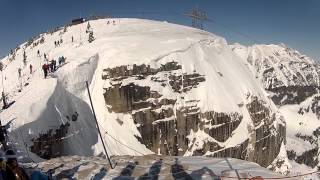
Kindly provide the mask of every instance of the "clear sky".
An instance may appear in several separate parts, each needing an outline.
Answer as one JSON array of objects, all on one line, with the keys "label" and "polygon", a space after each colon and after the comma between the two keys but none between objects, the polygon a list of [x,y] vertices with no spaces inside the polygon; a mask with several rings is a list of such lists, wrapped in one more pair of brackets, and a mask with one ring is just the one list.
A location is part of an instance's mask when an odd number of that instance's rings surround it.
[{"label": "clear sky", "polygon": [[[206,30],[218,35],[225,37],[229,43],[238,42],[242,44],[249,45],[254,43],[252,39],[265,44],[276,43],[284,43],[291,47],[296,49],[317,60],[320,60],[320,0],[210,0],[103,0],[0,0],[0,57],[8,53],[8,51],[29,38],[51,28],[63,25],[71,21],[71,19],[81,16],[86,17],[90,15],[111,15],[115,17],[124,17],[143,18],[159,20],[164,20],[178,24],[191,25],[191,20],[181,14],[190,11],[193,7],[198,7],[206,11],[209,18],[214,21],[205,24]],[[251,37],[246,39],[241,33]]]}]

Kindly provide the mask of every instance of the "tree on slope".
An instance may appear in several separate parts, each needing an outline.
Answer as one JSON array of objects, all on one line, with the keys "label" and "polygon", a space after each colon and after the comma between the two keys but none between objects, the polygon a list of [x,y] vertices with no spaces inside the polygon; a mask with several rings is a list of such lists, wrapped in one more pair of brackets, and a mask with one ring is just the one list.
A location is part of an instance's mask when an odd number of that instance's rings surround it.
[{"label": "tree on slope", "polygon": [[16,51],[15,51],[11,49],[10,51],[10,55],[9,60],[12,61],[14,60],[16,55]]},{"label": "tree on slope", "polygon": [[88,22],[87,26],[86,33],[90,33],[91,31],[91,26],[89,22]]},{"label": "tree on slope", "polygon": [[93,35],[93,31],[90,31],[89,33],[88,42],[90,43],[94,41],[95,39]]},{"label": "tree on slope", "polygon": [[63,32],[66,33],[67,31],[67,26],[68,25],[64,26],[64,28]]},{"label": "tree on slope", "polygon": [[1,61],[0,64],[0,69],[1,73],[2,85],[3,89],[2,90],[1,97],[2,95],[3,108],[6,108],[8,106],[6,97],[4,91],[4,86],[3,75],[4,65]]}]

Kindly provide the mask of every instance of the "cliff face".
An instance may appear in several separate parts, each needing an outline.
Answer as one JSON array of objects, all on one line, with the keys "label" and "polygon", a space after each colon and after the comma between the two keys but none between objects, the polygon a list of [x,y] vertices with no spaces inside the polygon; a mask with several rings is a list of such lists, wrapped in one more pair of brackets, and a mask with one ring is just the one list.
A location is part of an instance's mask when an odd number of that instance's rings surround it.
[{"label": "cliff face", "polygon": [[[243,115],[238,112],[229,113],[225,112],[203,111],[198,107],[199,100],[195,98],[191,100],[184,100],[184,93],[196,89],[199,84],[206,81],[206,76],[202,75],[195,71],[192,73],[181,73],[181,65],[173,61],[161,65],[158,69],[152,68],[148,65],[143,64],[130,66],[126,65],[105,69],[102,78],[111,85],[105,89],[104,97],[108,111],[116,113],[123,113],[131,115],[134,122],[141,135],[138,139],[142,143],[153,152],[164,155],[180,156],[187,155],[205,155],[217,157],[231,157],[248,160],[256,162],[265,167],[269,165],[278,154],[281,144],[285,139],[285,126],[280,124],[274,126],[277,117],[268,107],[265,102],[252,95],[247,96],[248,102],[244,104],[239,104],[238,106],[247,110],[253,123],[253,127],[245,127],[251,128],[249,138],[233,147],[228,147],[226,143],[229,138],[233,136],[234,132],[243,120]],[[141,81],[151,81],[151,84],[155,83],[165,88],[167,85],[177,96],[174,98],[167,98],[157,91],[152,91],[150,87],[139,85]]]}]

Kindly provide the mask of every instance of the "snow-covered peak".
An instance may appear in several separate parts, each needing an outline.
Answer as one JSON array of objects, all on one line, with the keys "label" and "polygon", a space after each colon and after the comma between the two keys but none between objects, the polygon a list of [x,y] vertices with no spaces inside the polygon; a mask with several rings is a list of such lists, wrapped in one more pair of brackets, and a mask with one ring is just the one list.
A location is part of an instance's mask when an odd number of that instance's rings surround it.
[{"label": "snow-covered peak", "polygon": [[241,58],[245,61],[244,62],[249,64],[251,70],[255,75],[263,84],[264,88],[269,89],[273,89],[282,87],[297,86],[319,86],[319,65],[313,60],[297,51],[282,44],[278,45],[271,44],[269,45],[255,45],[247,47],[240,45],[231,45],[232,50]]},{"label": "snow-covered peak", "polygon": [[253,59],[256,58],[263,57],[267,58],[270,57],[274,57],[273,62],[273,63],[280,62],[290,61],[291,62],[303,62],[311,64],[314,64],[315,62],[314,60],[307,56],[302,54],[298,51],[289,47],[283,43],[276,45],[278,44],[257,44],[249,47],[236,43],[229,46],[238,54],[242,56],[245,55],[251,55]]}]

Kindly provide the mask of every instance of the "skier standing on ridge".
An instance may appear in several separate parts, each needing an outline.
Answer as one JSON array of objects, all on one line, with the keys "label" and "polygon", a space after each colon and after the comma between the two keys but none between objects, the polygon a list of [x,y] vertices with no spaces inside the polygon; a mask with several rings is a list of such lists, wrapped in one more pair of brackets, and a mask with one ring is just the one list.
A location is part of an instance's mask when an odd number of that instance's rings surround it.
[{"label": "skier standing on ridge", "polygon": [[2,97],[3,105],[3,109],[6,109],[8,106],[7,100],[5,94],[3,90],[2,93]]},{"label": "skier standing on ridge", "polygon": [[71,38],[72,42],[74,41],[73,35]]},{"label": "skier standing on ridge", "polygon": [[30,69],[30,74],[32,74],[34,72],[32,71],[33,67],[31,63],[29,67]]},{"label": "skier standing on ridge", "polygon": [[59,57],[58,59],[58,63],[60,67],[61,66],[62,60],[61,59],[63,58]]},{"label": "skier standing on ridge", "polygon": [[56,71],[56,62],[53,58],[52,63],[52,72]]},{"label": "skier standing on ridge", "polygon": [[21,78],[21,72],[22,70],[19,66],[18,71],[18,77]]},{"label": "skier standing on ridge", "polygon": [[47,64],[43,64],[42,68],[44,72],[44,78],[46,78],[48,74],[48,72],[49,66]]},{"label": "skier standing on ridge", "polygon": [[59,65],[60,66],[65,63],[66,58],[64,56],[60,56],[62,57],[59,57],[58,61]]},{"label": "skier standing on ridge", "polygon": [[2,145],[2,149],[5,150],[7,147],[6,140],[7,134],[7,130],[4,126],[0,125],[0,141]]},{"label": "skier standing on ridge", "polygon": [[49,63],[49,68],[50,72],[54,72],[54,65],[53,64],[54,60],[52,58],[50,65]]},{"label": "skier standing on ridge", "polygon": [[37,54],[39,58],[40,56],[40,51],[38,49]]}]

